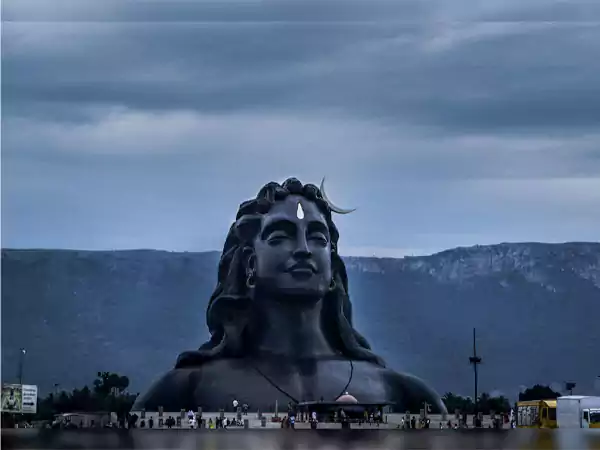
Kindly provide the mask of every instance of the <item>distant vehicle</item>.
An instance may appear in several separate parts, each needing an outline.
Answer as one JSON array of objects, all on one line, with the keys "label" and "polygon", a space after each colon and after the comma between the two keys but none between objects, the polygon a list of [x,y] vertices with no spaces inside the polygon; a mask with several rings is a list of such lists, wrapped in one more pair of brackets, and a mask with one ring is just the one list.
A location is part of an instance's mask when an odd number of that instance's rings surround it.
[{"label": "distant vehicle", "polygon": [[574,395],[570,396],[565,396],[557,398],[557,416],[559,428],[596,428],[600,429],[600,397],[596,396],[581,396]]},{"label": "distant vehicle", "polygon": [[516,422],[517,428],[557,428],[557,404],[556,400],[552,399],[550,400],[543,400],[523,401],[517,402]]}]

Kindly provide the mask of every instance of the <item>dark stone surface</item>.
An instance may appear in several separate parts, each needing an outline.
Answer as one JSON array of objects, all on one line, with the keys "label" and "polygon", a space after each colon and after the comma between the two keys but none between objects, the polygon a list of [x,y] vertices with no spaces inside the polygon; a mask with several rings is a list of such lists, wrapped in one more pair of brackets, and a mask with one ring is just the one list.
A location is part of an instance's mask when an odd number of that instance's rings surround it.
[{"label": "dark stone surface", "polygon": [[234,399],[264,411],[273,410],[276,399],[282,407],[289,402],[325,400],[331,402],[347,390],[361,402],[392,402],[397,411],[418,411],[426,401],[435,413],[444,412],[445,408],[438,395],[419,379],[387,369],[382,359],[373,352],[366,340],[352,326],[352,313],[345,265],[337,253],[338,232],[331,218],[331,211],[316,185],[301,185],[298,180],[290,179],[282,184],[270,183],[262,188],[256,199],[242,203],[227,238],[219,265],[218,283],[209,303],[206,317],[211,339],[197,350],[181,353],[174,369],[163,376],[135,402],[133,410],[157,410],[160,405],[169,411],[201,407],[207,412],[229,407]]}]

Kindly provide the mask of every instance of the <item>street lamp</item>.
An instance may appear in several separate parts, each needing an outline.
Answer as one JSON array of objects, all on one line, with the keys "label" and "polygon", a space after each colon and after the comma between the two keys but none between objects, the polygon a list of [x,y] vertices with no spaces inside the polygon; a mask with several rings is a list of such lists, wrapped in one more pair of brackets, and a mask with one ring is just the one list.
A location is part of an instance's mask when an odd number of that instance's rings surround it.
[{"label": "street lamp", "polygon": [[24,358],[26,354],[26,349],[21,347],[19,355],[19,373],[18,371],[19,384],[22,385],[23,373]]},{"label": "street lamp", "polygon": [[477,417],[478,411],[478,365],[482,363],[482,358],[477,355],[476,344],[476,330],[474,327],[473,332],[473,356],[469,357],[469,363],[473,365],[474,371],[474,409],[475,417]]}]

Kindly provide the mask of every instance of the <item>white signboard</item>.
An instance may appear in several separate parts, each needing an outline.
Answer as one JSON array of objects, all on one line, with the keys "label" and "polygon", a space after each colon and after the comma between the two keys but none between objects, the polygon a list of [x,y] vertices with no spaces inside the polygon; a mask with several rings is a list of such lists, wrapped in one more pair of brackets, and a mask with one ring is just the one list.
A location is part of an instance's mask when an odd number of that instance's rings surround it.
[{"label": "white signboard", "polygon": [[37,410],[38,388],[37,385],[22,385],[22,413],[26,413],[36,414]]}]

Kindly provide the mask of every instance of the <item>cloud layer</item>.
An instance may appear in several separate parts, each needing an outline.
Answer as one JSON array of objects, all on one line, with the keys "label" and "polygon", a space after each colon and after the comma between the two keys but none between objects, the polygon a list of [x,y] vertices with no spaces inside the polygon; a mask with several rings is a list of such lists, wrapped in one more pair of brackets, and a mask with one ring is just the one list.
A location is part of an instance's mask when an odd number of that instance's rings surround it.
[{"label": "cloud layer", "polygon": [[293,176],[314,184],[327,174],[330,194],[338,204],[360,207],[355,214],[338,219],[342,233],[342,250],[347,254],[396,255],[431,252],[452,246],[527,240],[600,240],[600,46],[600,7],[592,2],[490,1],[477,8],[470,2],[365,1],[191,2],[105,2],[102,9],[90,1],[44,2],[13,0],[3,4],[2,143],[2,246],[7,247],[218,249],[240,202],[254,195],[265,182]]}]

